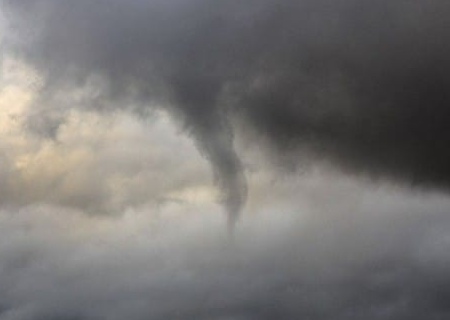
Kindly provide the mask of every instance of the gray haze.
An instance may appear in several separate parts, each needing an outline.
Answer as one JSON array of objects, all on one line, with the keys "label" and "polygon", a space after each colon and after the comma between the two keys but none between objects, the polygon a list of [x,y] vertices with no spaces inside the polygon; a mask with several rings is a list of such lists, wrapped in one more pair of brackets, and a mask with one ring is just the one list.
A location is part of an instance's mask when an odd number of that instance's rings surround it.
[{"label": "gray haze", "polygon": [[[449,315],[448,301],[449,295],[448,251],[450,247],[448,210],[449,200],[437,195],[420,196],[385,186],[384,190],[333,176],[326,178],[305,177],[303,182],[286,181],[271,189],[309,190],[310,202],[290,197],[290,204],[279,208],[275,202],[264,204],[268,212],[251,218],[245,216],[235,231],[233,247],[228,240],[217,208],[208,208],[209,214],[199,214],[205,208],[188,205],[172,204],[161,209],[162,219],[152,219],[152,209],[128,211],[121,218],[101,220],[59,207],[29,207],[13,213],[5,211],[1,212],[0,280],[1,320],[77,319],[81,320],[142,319],[231,319],[235,320],[272,319],[362,319],[366,320],[397,319],[446,319]],[[272,201],[283,200],[272,193]],[[183,214],[173,216],[179,209]]]}]

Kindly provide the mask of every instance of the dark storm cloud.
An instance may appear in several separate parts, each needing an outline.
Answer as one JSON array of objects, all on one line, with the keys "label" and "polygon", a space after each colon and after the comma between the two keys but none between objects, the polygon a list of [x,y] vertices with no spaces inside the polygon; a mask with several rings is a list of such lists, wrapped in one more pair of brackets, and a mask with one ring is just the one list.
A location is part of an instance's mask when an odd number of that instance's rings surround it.
[{"label": "dark storm cloud", "polygon": [[240,160],[233,148],[233,134],[228,119],[230,113],[242,120],[249,131],[255,132],[273,147],[279,157],[295,154],[297,149],[308,150],[311,154],[331,160],[347,170],[368,172],[377,176],[387,176],[422,185],[448,187],[450,178],[448,142],[450,138],[449,86],[450,44],[448,37],[450,5],[445,1],[359,1],[349,0],[327,1],[195,1],[41,0],[3,1],[15,33],[25,36],[12,47],[36,66],[44,74],[45,84],[43,94],[51,97],[57,91],[82,84],[89,76],[100,75],[108,84],[101,98],[91,104],[99,107],[107,101],[112,105],[125,96],[133,97],[134,105],[156,104],[167,108],[182,122],[185,130],[195,138],[199,148],[210,161],[223,192],[223,199],[233,220],[245,200],[246,188]]}]

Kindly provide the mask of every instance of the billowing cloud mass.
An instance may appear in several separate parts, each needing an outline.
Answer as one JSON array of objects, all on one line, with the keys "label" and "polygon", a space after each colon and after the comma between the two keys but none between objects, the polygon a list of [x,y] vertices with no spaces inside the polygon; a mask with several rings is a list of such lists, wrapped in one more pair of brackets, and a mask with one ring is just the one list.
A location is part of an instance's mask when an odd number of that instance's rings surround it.
[{"label": "billowing cloud mass", "polygon": [[[387,0],[226,0],[0,0],[0,163],[0,320],[200,319],[447,319],[449,312],[446,302],[449,298],[448,248],[450,164],[450,96],[448,89],[450,85],[450,5],[449,1]],[[241,221],[232,238],[227,236],[216,201],[226,209],[229,227]]]},{"label": "billowing cloud mass", "polygon": [[[42,73],[44,84],[42,98],[53,99],[54,107],[60,110],[68,107],[64,95],[69,87],[82,85],[94,77],[99,77],[98,92],[85,104],[95,108],[124,107],[132,98],[134,107],[140,109],[155,105],[168,109],[177,117],[211,163],[223,193],[223,200],[232,217],[237,215],[245,199],[246,189],[241,162],[233,147],[233,135],[229,121],[230,113],[242,120],[249,130],[255,130],[280,153],[291,153],[300,148],[333,161],[348,170],[355,170],[402,179],[411,183],[447,187],[450,178],[449,157],[446,144],[449,139],[448,120],[448,97],[449,42],[447,38],[449,5],[446,1],[356,1],[350,0],[328,1],[227,1],[221,3],[203,0],[189,1],[94,1],[42,0],[4,1],[13,32],[12,48]],[[58,120],[50,118],[48,123],[41,119],[41,130],[51,133]]]}]

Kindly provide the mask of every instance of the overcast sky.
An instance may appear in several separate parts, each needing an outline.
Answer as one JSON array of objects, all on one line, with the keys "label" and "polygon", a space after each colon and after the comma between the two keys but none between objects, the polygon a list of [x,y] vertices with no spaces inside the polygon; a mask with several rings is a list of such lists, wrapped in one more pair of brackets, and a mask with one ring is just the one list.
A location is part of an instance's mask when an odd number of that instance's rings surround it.
[{"label": "overcast sky", "polygon": [[154,320],[365,319],[447,319],[450,315],[450,168],[450,75],[449,1],[357,0],[226,0],[0,0],[0,320]]}]

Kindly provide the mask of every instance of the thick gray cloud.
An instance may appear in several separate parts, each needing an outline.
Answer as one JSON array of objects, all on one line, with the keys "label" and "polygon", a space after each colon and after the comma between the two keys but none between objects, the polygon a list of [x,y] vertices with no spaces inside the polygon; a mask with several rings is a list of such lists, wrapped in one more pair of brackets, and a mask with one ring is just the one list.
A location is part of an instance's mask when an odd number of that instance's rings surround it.
[{"label": "thick gray cloud", "polygon": [[[447,74],[449,67],[448,15],[450,7],[446,1],[326,1],[203,1],[68,1],[42,0],[4,1],[15,36],[9,42],[16,51],[35,65],[44,76],[43,97],[52,98],[57,90],[64,93],[68,88],[79,85],[94,75],[100,75],[106,83],[101,94],[87,104],[100,109],[113,105],[126,105],[126,97],[132,97],[133,105],[158,105],[166,107],[182,122],[185,130],[195,138],[199,148],[210,160],[223,191],[223,200],[232,216],[236,216],[245,199],[246,189],[241,162],[233,147],[233,135],[228,119],[230,112],[273,146],[278,156],[295,153],[298,147],[320,157],[326,157],[346,169],[401,179],[415,184],[447,187],[450,176],[446,143],[449,139],[448,84]],[[39,123],[54,132],[54,121],[46,124],[41,115]],[[59,99],[58,108],[64,108],[64,99]]]}]

